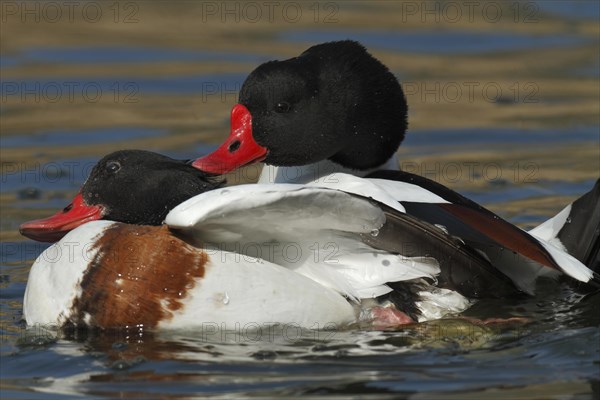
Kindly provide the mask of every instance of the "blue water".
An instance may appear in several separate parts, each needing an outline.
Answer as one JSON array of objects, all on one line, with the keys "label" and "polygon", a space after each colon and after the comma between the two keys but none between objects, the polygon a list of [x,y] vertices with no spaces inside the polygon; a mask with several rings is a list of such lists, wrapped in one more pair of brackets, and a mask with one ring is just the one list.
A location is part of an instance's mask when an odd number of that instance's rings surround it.
[{"label": "blue water", "polygon": [[[593,188],[596,180],[589,180],[577,182],[554,181],[535,179],[535,178],[524,187],[511,185],[508,179],[502,180],[498,178],[496,188],[493,184],[488,186],[482,191],[463,191],[462,194],[480,204],[489,204],[493,209],[493,204],[502,203],[537,197],[556,196],[556,195],[577,197]],[[521,219],[515,222],[521,222],[524,220]],[[510,173],[510,177],[514,176]],[[543,222],[539,219],[538,222]]]},{"label": "blue water", "polygon": [[579,76],[587,78],[591,78],[598,79],[600,76],[600,59],[598,59],[587,66],[577,68],[573,71],[575,76]]},{"label": "blue water", "polygon": [[[45,191],[72,191],[79,188],[85,181],[101,156],[94,157],[83,157],[67,159],[61,159],[44,163],[35,162],[31,163],[4,163],[0,177],[0,193],[9,193],[35,190],[41,192],[34,196],[34,200],[44,196]],[[1,141],[12,139],[12,144],[20,146],[46,144],[55,140],[57,141],[51,145],[72,145],[86,143],[91,144],[109,141],[135,139],[143,137],[154,137],[165,132],[161,130],[136,128],[115,128],[66,133],[62,132],[45,132],[38,135],[44,138],[43,142],[31,141],[29,136],[21,136],[9,137]],[[186,150],[172,151],[161,151],[161,153],[176,159],[188,160],[207,154],[216,149],[217,145],[200,143]],[[59,209],[64,207],[66,198],[55,194],[55,198],[45,198],[43,203],[23,201],[17,206],[28,208],[38,208],[42,207]],[[161,150],[151,147],[143,150],[156,151]],[[108,135],[112,140],[107,139],[104,134]]]},{"label": "blue water", "polygon": [[495,33],[485,32],[452,30],[426,31],[405,30],[399,31],[346,31],[345,30],[292,30],[284,32],[280,35],[280,40],[296,42],[317,43],[329,41],[352,39],[360,42],[368,48],[414,53],[439,54],[469,54],[524,50],[530,48],[539,48],[568,47],[588,43],[589,40],[580,36],[568,34],[546,34],[534,35],[511,32],[501,32]]},{"label": "blue water", "polygon": [[17,98],[24,102],[37,102],[54,103],[58,101],[84,101],[88,103],[96,103],[104,97],[113,100],[118,103],[137,103],[146,94],[199,94],[204,101],[210,96],[237,98],[237,94],[247,74],[235,73],[223,73],[221,74],[210,74],[160,77],[153,78],[129,76],[113,78],[87,78],[74,77],[70,78],[34,79],[23,80],[15,79],[1,81],[0,95],[2,99]]},{"label": "blue water", "polygon": [[[5,164],[3,168],[3,173],[0,178],[2,185],[0,192],[5,193],[17,192],[29,188],[33,188],[37,190],[71,190],[78,189],[85,180],[100,157],[89,157],[64,160],[58,160],[45,163],[34,162],[28,163],[13,163]],[[27,202],[21,204],[26,206]]]},{"label": "blue water", "polygon": [[223,62],[244,62],[261,63],[270,59],[268,56],[257,54],[238,52],[229,52],[201,50],[188,50],[147,47],[121,46],[95,46],[91,47],[48,47],[40,48],[32,47],[12,55],[6,55],[0,58],[0,67],[16,67],[31,64],[64,63],[85,64],[122,63],[182,62],[196,62],[200,61]]},{"label": "blue water", "polygon": [[580,126],[576,125],[562,128],[548,129],[484,128],[444,129],[409,131],[403,144],[410,146],[423,146],[440,147],[444,152],[448,145],[459,146],[467,144],[478,146],[493,144],[523,144],[527,143],[536,144],[547,144],[581,142],[600,142],[600,126]]},{"label": "blue water", "polygon": [[577,20],[600,20],[600,2],[593,0],[538,0],[535,4],[539,5],[539,10],[555,16],[564,17]]},{"label": "blue water", "polygon": [[[586,39],[576,35],[562,34],[531,35],[508,32],[496,33],[460,31],[386,31],[290,30],[282,33],[279,38],[284,41],[317,43],[327,41],[350,39],[361,41],[367,47],[398,51],[435,54],[474,53],[519,50],[536,47],[569,46],[587,43]],[[95,46],[83,48],[56,47],[42,48],[28,48],[17,54],[4,54],[0,59],[0,68],[13,68],[30,64],[43,64],[67,62],[77,64],[177,62],[207,61],[216,62],[249,62],[259,64],[277,57],[273,55],[261,55],[237,52],[200,51],[120,46]]]},{"label": "blue water", "polygon": [[[305,332],[291,337],[276,330],[272,334],[235,332],[142,332],[126,330],[102,333],[78,332],[58,336],[41,328],[25,329],[18,324],[19,304],[24,288],[22,282],[3,283],[2,312],[5,318],[1,334],[11,339],[2,343],[3,358],[0,368],[4,384],[3,397],[30,398],[141,397],[201,396],[256,397],[370,395],[379,398],[392,398],[427,393],[426,398],[443,398],[449,392],[456,396],[472,394],[485,398],[487,389],[501,398],[513,398],[524,385],[548,384],[536,389],[537,399],[572,393],[597,393],[600,332],[597,328],[598,315],[589,308],[600,301],[598,294],[585,299],[569,290],[549,283],[540,286],[537,299],[504,300],[472,308],[471,315],[530,315],[537,322],[501,329],[481,329],[459,320],[449,320],[442,324],[428,324],[396,331],[371,331],[357,330],[330,332]],[[10,276],[23,275],[19,268],[2,263],[2,271]],[[22,393],[25,387],[35,391]]]},{"label": "blue water", "polygon": [[109,143],[122,141],[161,136],[165,134],[164,130],[143,128],[117,127],[111,128],[95,129],[83,132],[68,132],[61,130],[46,131],[27,135],[14,135],[0,138],[0,142],[1,146],[7,148],[33,146],[56,146]]}]

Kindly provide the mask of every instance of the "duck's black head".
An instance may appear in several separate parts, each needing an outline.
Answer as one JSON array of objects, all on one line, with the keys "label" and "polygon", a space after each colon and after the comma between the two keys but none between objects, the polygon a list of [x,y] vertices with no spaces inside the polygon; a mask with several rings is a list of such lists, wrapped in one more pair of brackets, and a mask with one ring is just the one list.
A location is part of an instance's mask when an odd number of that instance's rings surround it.
[{"label": "duck's black head", "polygon": [[187,161],[175,160],[153,152],[138,150],[124,150],[112,153],[104,157],[94,166],[89,177],[82,187],[79,193],[67,207],[49,218],[27,222],[20,227],[21,234],[35,240],[53,242],[58,240],[71,230],[86,222],[102,219],[141,225],[160,225],[170,210],[180,203],[196,195],[221,186],[222,182],[209,178],[207,174],[192,167]]},{"label": "duck's black head", "polygon": [[348,168],[365,170],[384,164],[396,151],[404,137],[407,126],[407,104],[401,87],[394,75],[380,62],[367,52],[363,46],[353,41],[338,41],[313,46],[297,57],[283,61],[272,61],[261,65],[250,74],[241,88],[239,102],[232,111],[230,137],[217,151],[194,162],[194,166],[208,172],[220,174],[259,161],[278,166],[292,166],[305,165],[328,159]]}]

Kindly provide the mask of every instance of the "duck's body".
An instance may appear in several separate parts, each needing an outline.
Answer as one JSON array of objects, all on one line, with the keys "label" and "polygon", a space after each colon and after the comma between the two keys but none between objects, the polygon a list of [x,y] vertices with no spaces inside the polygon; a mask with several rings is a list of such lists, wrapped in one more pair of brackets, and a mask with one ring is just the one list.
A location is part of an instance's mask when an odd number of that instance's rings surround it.
[{"label": "duck's body", "polygon": [[[174,209],[166,218],[170,228],[126,224],[110,221],[89,222],[70,232],[59,242],[42,253],[32,267],[24,301],[24,315],[28,324],[77,325],[107,327],[133,325],[161,328],[189,328],[215,324],[235,328],[236,324],[247,325],[292,324],[308,328],[338,328],[354,322],[370,322],[373,318],[370,311],[392,304],[375,299],[393,291],[385,282],[412,282],[424,290],[428,287],[445,295],[445,301],[419,308],[420,296],[415,291],[405,322],[437,318],[450,312],[461,312],[471,303],[463,295],[429,285],[440,272],[435,260],[419,257],[407,258],[369,247],[364,236],[374,237],[385,222],[385,215],[380,207],[363,198],[336,190],[284,184],[280,185],[252,185],[218,189],[193,198]],[[69,250],[76,256],[53,258],[53,254],[64,254]],[[390,314],[397,316],[405,314],[394,308]]]},{"label": "duck's body", "polygon": [[[90,222],[74,230],[40,256],[32,266],[24,303],[24,314],[28,324],[79,325],[107,327],[134,325],[164,329],[218,326],[223,329],[274,324],[292,324],[308,328],[322,327],[339,328],[356,322],[386,325],[392,315],[397,323],[425,321],[464,311],[477,298],[514,296],[529,290],[537,277],[565,274],[584,281],[594,280],[593,274],[576,260],[556,249],[550,251],[550,259],[562,254],[554,267],[548,267],[513,255],[510,265],[523,273],[508,278],[505,270],[492,265],[487,255],[447,233],[448,228],[431,225],[397,209],[365,197],[315,185],[270,184],[227,187],[205,192],[182,203],[166,215],[167,226],[153,227],[102,221]],[[362,178],[336,173],[337,184],[348,187],[361,183]],[[423,189],[407,183],[405,190],[408,200]],[[373,186],[369,193],[375,193],[378,179],[368,180]],[[430,198],[441,204],[451,204],[442,199]],[[55,257],[70,252],[74,257]]]},{"label": "duck's body", "polygon": [[[66,234],[64,238],[41,254],[32,267],[24,301],[24,315],[27,323],[62,326],[66,324],[106,327],[130,325],[165,328],[197,327],[206,324],[293,323],[305,327],[339,326],[371,318],[370,310],[381,305],[377,302],[366,304],[360,299],[376,297],[391,290],[385,284],[386,279],[433,278],[439,271],[432,261],[414,263],[399,259],[379,270],[356,262],[352,257],[369,251],[361,236],[380,227],[384,219],[381,210],[362,198],[326,188],[311,188],[301,185],[261,185],[218,189],[207,197],[196,197],[184,203],[168,218],[174,229],[147,225],[163,219],[156,215],[156,210],[167,213],[174,199],[191,197],[190,191],[200,193],[220,186],[185,163],[147,152],[123,151],[108,155],[99,162],[73,203],[52,217],[22,225],[22,233],[34,238],[51,241]],[[393,316],[406,322],[414,320],[397,310],[393,310],[383,318]],[[146,178],[133,189],[130,183],[141,176]],[[467,300],[458,295],[459,302],[467,304]],[[337,257],[348,260],[339,264]]]},{"label": "duck's body", "polygon": [[[248,330],[276,323],[323,327],[328,323],[338,326],[344,325],[356,319],[354,307],[337,292],[324,287],[301,275],[263,260],[226,251],[194,246],[179,238],[165,227],[132,225],[109,221],[94,221],[81,226],[67,234],[63,239],[44,252],[32,266],[24,300],[24,317],[29,325],[57,326],[74,325],[106,328],[133,326],[166,329],[205,328]],[[54,253],[70,254],[74,255],[69,258],[51,259]]]}]

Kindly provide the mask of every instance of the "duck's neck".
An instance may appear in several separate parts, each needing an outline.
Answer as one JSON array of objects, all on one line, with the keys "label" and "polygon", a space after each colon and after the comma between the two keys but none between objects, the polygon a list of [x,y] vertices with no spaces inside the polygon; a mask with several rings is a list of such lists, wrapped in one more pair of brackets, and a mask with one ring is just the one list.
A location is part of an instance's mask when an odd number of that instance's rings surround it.
[{"label": "duck's neck", "polygon": [[259,178],[258,183],[264,184],[269,183],[292,183],[299,184],[316,183],[330,175],[336,173],[345,173],[362,177],[367,175],[372,172],[383,169],[392,170],[398,170],[398,160],[395,153],[386,163],[378,167],[367,170],[357,170],[343,167],[336,163],[329,160],[320,161],[320,162],[303,166],[285,167],[274,166],[265,164]]}]

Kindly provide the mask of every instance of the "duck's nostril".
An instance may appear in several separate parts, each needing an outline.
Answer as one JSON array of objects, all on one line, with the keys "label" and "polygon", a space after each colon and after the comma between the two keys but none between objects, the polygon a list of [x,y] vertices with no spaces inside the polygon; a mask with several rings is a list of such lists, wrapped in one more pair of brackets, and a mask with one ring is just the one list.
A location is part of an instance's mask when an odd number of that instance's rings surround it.
[{"label": "duck's nostril", "polygon": [[73,203],[70,204],[63,209],[63,213],[65,213],[69,211],[73,208]]},{"label": "duck's nostril", "polygon": [[230,144],[230,145],[228,149],[230,153],[232,153],[238,150],[241,144],[242,143],[238,140],[237,140]]}]

